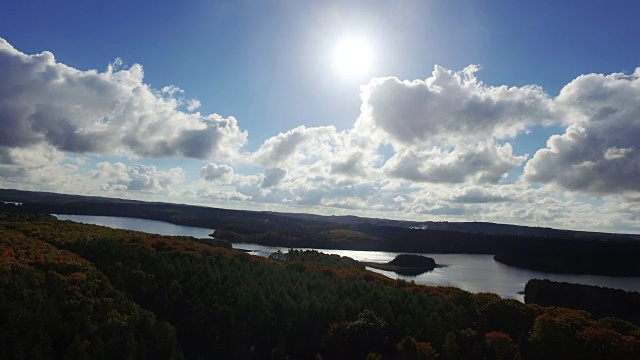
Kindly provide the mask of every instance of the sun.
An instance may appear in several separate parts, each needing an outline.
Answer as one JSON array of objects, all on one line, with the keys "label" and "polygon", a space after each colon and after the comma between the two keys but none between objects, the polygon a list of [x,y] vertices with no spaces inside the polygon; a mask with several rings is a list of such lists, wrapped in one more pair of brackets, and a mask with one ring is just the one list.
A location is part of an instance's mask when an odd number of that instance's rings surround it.
[{"label": "sun", "polygon": [[336,70],[340,75],[349,78],[357,78],[365,75],[369,72],[373,58],[373,52],[368,42],[364,38],[353,36],[343,38],[337,42],[333,55],[333,63]]}]

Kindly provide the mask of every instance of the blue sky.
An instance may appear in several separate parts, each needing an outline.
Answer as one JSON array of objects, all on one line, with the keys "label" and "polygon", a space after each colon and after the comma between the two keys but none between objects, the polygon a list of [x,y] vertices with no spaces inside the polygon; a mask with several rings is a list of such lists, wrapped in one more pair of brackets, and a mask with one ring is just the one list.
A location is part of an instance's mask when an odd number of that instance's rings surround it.
[{"label": "blue sky", "polygon": [[[0,139],[0,186],[205,204],[210,206],[357,215],[420,220],[489,221],[590,230],[640,232],[640,164],[634,135],[640,134],[638,115],[640,50],[636,45],[638,3],[633,1],[320,1],[225,1],[149,2],[24,1],[0,6],[0,37],[5,40],[4,60],[0,61],[0,119],[8,130]],[[371,66],[364,74],[345,78],[332,63],[338,41],[349,36],[358,36],[371,47]],[[45,67],[57,76],[41,77]],[[546,145],[551,135],[558,135],[553,145]],[[37,61],[42,67],[20,66]],[[103,126],[97,123],[103,118],[112,120]],[[35,56],[50,51],[52,58]]]}]

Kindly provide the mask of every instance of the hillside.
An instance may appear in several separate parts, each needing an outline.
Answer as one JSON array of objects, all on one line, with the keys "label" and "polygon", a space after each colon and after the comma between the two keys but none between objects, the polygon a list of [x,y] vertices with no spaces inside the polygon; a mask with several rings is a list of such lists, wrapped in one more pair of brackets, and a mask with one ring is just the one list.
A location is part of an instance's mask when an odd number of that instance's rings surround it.
[{"label": "hillside", "polygon": [[630,292],[617,289],[587,285],[556,282],[548,280],[533,279],[528,281],[525,287],[525,302],[545,306],[558,306],[569,307],[589,311],[595,318],[615,317],[623,319],[640,326],[640,293],[636,292]]},{"label": "hillside", "polygon": [[618,320],[596,321],[586,312],[560,308],[527,305],[490,294],[472,294],[453,288],[427,287],[394,280],[357,268],[331,268],[325,266],[320,254],[299,254],[300,261],[283,262],[256,257],[234,250],[181,237],[167,237],[54,220],[51,216],[0,213],[0,320],[0,358],[21,359],[43,358],[214,359],[359,359],[372,358],[395,359],[538,359],[636,359],[640,356],[639,327],[618,325]]},{"label": "hillside", "polygon": [[[8,189],[0,189],[0,201],[11,201],[24,203],[31,210],[39,210],[43,212],[90,215],[125,216],[165,221],[180,225],[216,228],[227,226],[229,231],[236,229],[245,232],[249,230],[243,227],[243,220],[264,223],[272,230],[274,226],[305,225],[312,224],[321,225],[332,224],[336,228],[350,229],[358,226],[366,228],[372,226],[378,227],[405,228],[413,230],[429,230],[480,234],[526,236],[553,238],[621,241],[640,240],[640,234],[619,234],[565,230],[484,222],[459,222],[407,221],[367,218],[352,216],[327,216],[299,213],[280,213],[224,209],[200,206],[165,203],[158,203],[103,197],[72,195],[44,192],[37,192]],[[253,232],[263,232],[264,226],[258,226]]]}]

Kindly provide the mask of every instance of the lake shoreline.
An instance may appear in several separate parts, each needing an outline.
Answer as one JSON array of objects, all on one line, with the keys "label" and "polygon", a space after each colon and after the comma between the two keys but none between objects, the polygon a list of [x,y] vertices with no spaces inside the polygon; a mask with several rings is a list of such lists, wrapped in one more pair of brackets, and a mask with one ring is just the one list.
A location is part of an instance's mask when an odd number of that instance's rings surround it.
[{"label": "lake shoreline", "polygon": [[[442,266],[428,272],[416,275],[404,275],[366,265],[368,269],[394,279],[413,281],[418,284],[430,286],[450,286],[474,293],[484,292],[496,294],[504,298],[509,298],[524,302],[524,296],[522,292],[527,281],[537,278],[588,285],[604,286],[629,291],[640,291],[640,277],[614,277],[583,275],[554,274],[528,270],[508,266],[495,261],[492,255],[484,254],[469,254],[413,253],[417,255],[424,255],[434,258],[437,264]],[[328,254],[335,254],[349,257],[363,263],[375,263],[376,267],[390,261],[396,256],[404,253],[385,251],[347,250],[339,249],[305,248],[297,248],[301,250],[315,250]],[[90,219],[99,220],[110,219],[121,224],[128,224],[139,223],[141,227],[128,230],[144,231],[150,233],[157,232],[161,223],[173,225],[162,221],[123,217],[96,217],[80,215],[85,221],[75,221],[105,226],[118,227],[113,224],[98,223],[89,221]],[[285,251],[290,247],[266,246],[252,243],[234,242],[230,245],[235,249],[257,256],[267,257],[278,250]],[[208,238],[213,229],[199,228],[175,225],[187,232],[198,230],[201,236],[195,236],[191,233],[174,234],[173,236],[190,236],[198,238]],[[78,216],[65,215],[65,219],[73,221]]]},{"label": "lake shoreline", "polygon": [[408,267],[392,265],[387,263],[363,262],[359,262],[366,266],[381,270],[387,271],[391,271],[401,275],[418,275],[434,270],[435,268],[439,268],[446,267],[443,265],[437,265],[433,268],[415,267]]}]

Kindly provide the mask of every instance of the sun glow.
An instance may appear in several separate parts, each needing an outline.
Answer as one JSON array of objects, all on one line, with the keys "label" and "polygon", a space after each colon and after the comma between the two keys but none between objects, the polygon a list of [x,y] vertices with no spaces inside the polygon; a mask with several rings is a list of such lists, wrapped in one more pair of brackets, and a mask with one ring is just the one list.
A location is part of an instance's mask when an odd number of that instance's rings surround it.
[{"label": "sun glow", "polygon": [[345,77],[352,78],[360,77],[366,75],[369,71],[372,63],[373,53],[369,44],[365,39],[352,36],[341,39],[336,45],[333,56],[333,61],[336,71]]}]

